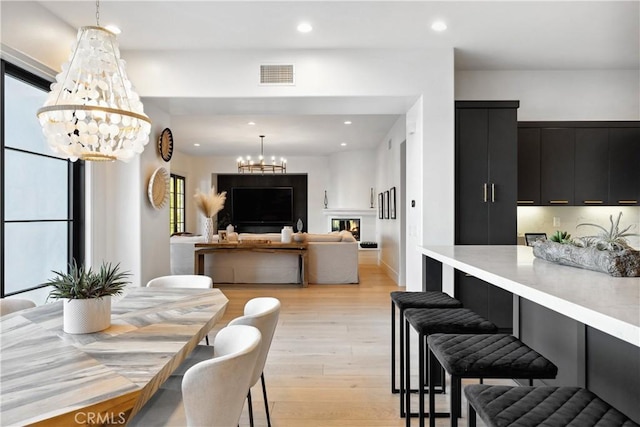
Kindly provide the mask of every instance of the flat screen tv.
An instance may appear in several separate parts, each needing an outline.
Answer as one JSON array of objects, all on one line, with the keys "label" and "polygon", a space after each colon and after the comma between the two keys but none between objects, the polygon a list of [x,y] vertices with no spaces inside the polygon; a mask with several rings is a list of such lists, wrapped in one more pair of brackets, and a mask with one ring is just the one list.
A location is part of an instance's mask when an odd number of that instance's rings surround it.
[{"label": "flat screen tv", "polygon": [[269,224],[272,223],[293,223],[293,187],[234,187],[232,190],[232,217],[234,222],[257,223]]}]

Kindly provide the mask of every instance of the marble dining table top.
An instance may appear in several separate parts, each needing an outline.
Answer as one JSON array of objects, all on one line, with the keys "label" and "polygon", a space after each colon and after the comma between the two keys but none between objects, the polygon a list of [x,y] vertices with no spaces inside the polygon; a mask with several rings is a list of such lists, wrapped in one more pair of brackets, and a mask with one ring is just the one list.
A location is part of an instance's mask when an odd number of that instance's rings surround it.
[{"label": "marble dining table top", "polygon": [[66,425],[124,424],[129,417],[136,413],[212,328],[224,314],[228,300],[219,289],[149,288],[130,288],[124,297],[112,303],[111,327],[98,333],[76,335],[63,333],[62,300],[5,316],[0,319],[0,426],[33,424]]}]

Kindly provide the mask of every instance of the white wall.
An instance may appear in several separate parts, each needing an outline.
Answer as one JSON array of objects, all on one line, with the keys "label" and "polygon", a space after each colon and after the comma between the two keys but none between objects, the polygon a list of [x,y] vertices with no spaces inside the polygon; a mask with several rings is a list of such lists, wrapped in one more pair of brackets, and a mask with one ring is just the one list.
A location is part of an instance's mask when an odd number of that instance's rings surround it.
[{"label": "white wall", "polygon": [[144,109],[152,121],[152,128],[149,142],[139,159],[140,163],[140,188],[142,194],[135,192],[140,208],[140,244],[141,276],[140,285],[145,286],[147,282],[153,278],[170,274],[170,267],[169,238],[170,234],[169,223],[169,203],[159,210],[154,209],[146,195],[150,177],[158,167],[163,167],[170,173],[170,164],[165,162],[161,157],[157,148],[158,138],[164,128],[170,127],[170,116],[163,111],[148,102]]},{"label": "white wall", "polygon": [[392,187],[396,187],[396,219],[379,219],[376,215],[377,231],[377,239],[379,250],[379,261],[386,273],[400,286],[405,286],[404,279],[400,274],[401,270],[400,245],[403,245],[401,228],[404,224],[400,221],[404,207],[401,202],[401,193],[406,190],[401,187],[400,152],[400,145],[406,138],[406,117],[402,116],[396,122],[377,147],[376,168],[377,172],[375,183],[376,205],[377,207],[377,193],[387,191]]},{"label": "white wall", "polygon": [[374,150],[355,150],[351,151],[345,151],[336,153],[329,156],[329,163],[330,177],[328,191],[328,208],[335,208],[370,209],[370,200],[371,188],[375,188],[376,178],[376,156]]},{"label": "white wall", "polygon": [[457,71],[456,76],[455,100],[520,100],[520,107],[518,111],[518,120],[523,121],[640,120],[640,70],[584,70],[554,71],[532,70],[530,71]]}]

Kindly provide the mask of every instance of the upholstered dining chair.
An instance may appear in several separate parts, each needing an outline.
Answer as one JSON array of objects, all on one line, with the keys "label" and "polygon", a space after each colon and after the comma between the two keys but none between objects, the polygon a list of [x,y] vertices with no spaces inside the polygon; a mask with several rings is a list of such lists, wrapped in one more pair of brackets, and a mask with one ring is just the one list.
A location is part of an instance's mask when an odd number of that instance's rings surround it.
[{"label": "upholstered dining chair", "polygon": [[261,334],[257,328],[244,325],[226,326],[218,332],[214,340],[214,357],[198,363],[187,370],[183,378],[181,390],[159,389],[135,416],[128,422],[127,426],[213,426],[228,427],[237,426],[241,415],[247,393],[250,387],[255,364],[261,350]]},{"label": "upholstered dining chair", "polygon": [[[211,277],[203,275],[170,275],[166,276],[162,276],[152,279],[147,283],[146,287],[184,288],[213,288],[213,282]],[[209,345],[209,338],[206,334],[205,339],[206,344]]]},{"label": "upholstered dining chair", "polygon": [[0,316],[8,315],[14,312],[30,308],[37,306],[33,301],[27,299],[15,298],[4,298],[0,300]]},{"label": "upholstered dining chair", "polygon": [[[261,380],[267,422],[267,426],[271,427],[267,395],[264,375],[263,371],[276,327],[278,321],[281,305],[278,299],[271,297],[260,297],[249,300],[245,305],[243,316],[233,319],[228,325],[246,325],[253,326],[259,329],[262,335],[262,342],[261,347],[252,376],[251,382],[251,386],[257,385],[258,380]],[[251,427],[254,425],[251,395],[251,389],[247,395],[250,423]]]}]

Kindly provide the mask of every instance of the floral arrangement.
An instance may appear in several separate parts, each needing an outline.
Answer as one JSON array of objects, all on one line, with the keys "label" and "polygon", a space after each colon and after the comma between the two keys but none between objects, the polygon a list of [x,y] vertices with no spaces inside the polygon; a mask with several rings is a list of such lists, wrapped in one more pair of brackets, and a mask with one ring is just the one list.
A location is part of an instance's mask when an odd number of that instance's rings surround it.
[{"label": "floral arrangement", "polygon": [[226,192],[218,193],[215,192],[215,187],[212,186],[211,190],[207,193],[203,193],[198,188],[194,197],[196,201],[196,206],[201,213],[207,218],[211,218],[216,215],[219,211],[223,209],[226,198]]}]

